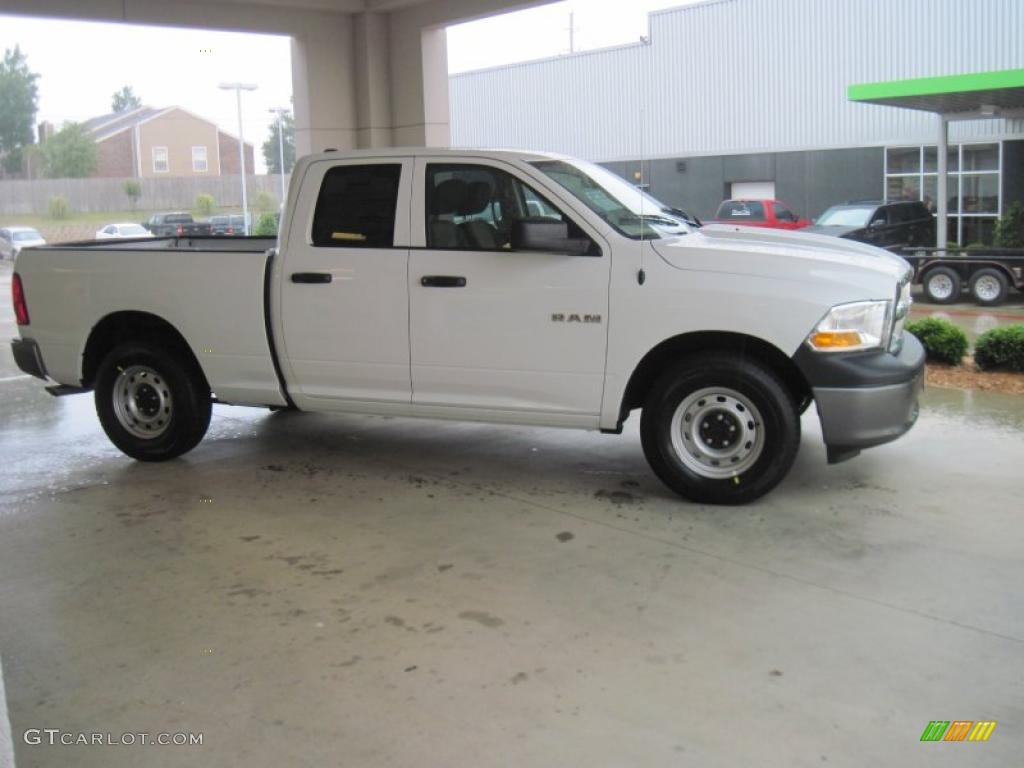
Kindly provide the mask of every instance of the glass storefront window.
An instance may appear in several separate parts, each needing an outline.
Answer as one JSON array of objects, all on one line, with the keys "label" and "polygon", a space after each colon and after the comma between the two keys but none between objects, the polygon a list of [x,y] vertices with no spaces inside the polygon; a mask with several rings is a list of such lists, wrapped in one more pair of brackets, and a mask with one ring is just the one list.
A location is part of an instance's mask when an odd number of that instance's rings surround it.
[{"label": "glass storefront window", "polygon": [[999,144],[985,144],[983,145],[963,145],[963,155],[964,171],[999,171]]},{"label": "glass storefront window", "polygon": [[[947,202],[949,242],[964,245],[981,242],[991,244],[995,222],[1001,210],[1000,183],[1001,147],[999,143],[954,145],[948,148]],[[920,199],[934,212],[937,208],[937,150],[935,146],[918,147],[891,147],[886,149],[885,199],[890,200]]]},{"label": "glass storefront window", "polygon": [[[948,213],[955,214],[959,212],[959,177],[949,174],[947,180],[947,209]],[[926,202],[930,210],[935,211],[937,207],[937,175],[924,176],[924,193],[922,200]]]},{"label": "glass storefront window", "polygon": [[996,221],[995,217],[983,217],[963,216],[961,220],[961,233],[960,242],[963,247],[979,243],[989,245],[993,242],[994,230]]},{"label": "glass storefront window", "polygon": [[999,180],[996,174],[966,174],[961,177],[962,183],[962,213],[985,213],[998,214],[999,208]]},{"label": "glass storefront window", "polygon": [[897,147],[887,149],[887,174],[920,173],[920,147]]},{"label": "glass storefront window", "polygon": [[[934,146],[924,147],[924,169],[925,173],[937,173],[937,148]],[[947,171],[951,173],[959,171],[959,156],[958,147],[953,146],[948,148],[947,157]]]}]

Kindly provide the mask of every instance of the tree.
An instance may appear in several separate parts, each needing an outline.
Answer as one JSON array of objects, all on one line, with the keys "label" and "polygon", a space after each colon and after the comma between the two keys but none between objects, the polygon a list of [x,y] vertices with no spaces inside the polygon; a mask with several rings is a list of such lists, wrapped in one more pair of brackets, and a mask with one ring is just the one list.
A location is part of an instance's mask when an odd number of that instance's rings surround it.
[{"label": "tree", "polygon": [[113,94],[111,107],[113,112],[120,113],[130,111],[138,108],[142,106],[142,102],[140,98],[134,94],[133,89],[129,86],[125,86]]},{"label": "tree", "polygon": [[1014,201],[1005,211],[997,223],[994,238],[994,243],[997,247],[1014,248],[1024,248],[1024,205],[1019,201]]},{"label": "tree", "polygon": [[[270,126],[270,134],[267,140],[261,146],[269,173],[274,174],[281,173],[280,166],[280,157],[278,124],[276,119]],[[289,173],[294,165],[295,161],[294,118],[289,114],[285,113],[282,117],[284,145],[284,161],[285,173]]]},{"label": "tree", "polygon": [[16,45],[13,50],[6,49],[0,67],[0,156],[4,170],[11,172],[21,171],[23,149],[33,143],[35,119],[37,111],[38,97],[37,74],[29,71],[26,58]]},{"label": "tree", "polygon": [[96,145],[92,134],[80,124],[69,122],[42,144],[41,153],[43,157],[46,176],[52,178],[80,178],[89,176],[96,169]]}]

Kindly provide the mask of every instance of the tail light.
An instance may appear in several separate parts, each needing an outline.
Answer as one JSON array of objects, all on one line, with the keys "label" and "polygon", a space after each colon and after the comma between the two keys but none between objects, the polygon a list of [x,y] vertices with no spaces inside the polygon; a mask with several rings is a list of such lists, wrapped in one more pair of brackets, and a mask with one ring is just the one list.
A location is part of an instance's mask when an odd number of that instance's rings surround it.
[{"label": "tail light", "polygon": [[178,225],[176,229],[176,234],[179,236],[183,235],[184,231],[183,227],[182,225]]},{"label": "tail light", "polygon": [[12,280],[12,297],[13,305],[16,317],[16,323],[20,326],[25,326],[29,325],[29,316],[22,281],[18,273],[14,273]]}]

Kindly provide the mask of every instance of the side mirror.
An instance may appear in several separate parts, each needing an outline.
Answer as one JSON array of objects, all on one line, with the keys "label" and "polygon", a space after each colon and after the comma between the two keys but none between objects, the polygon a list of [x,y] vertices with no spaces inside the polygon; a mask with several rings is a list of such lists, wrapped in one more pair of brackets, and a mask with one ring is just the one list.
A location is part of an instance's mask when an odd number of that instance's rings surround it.
[{"label": "side mirror", "polygon": [[574,255],[586,255],[590,248],[590,241],[585,238],[569,238],[567,222],[545,218],[535,217],[516,220],[513,225],[510,244],[513,250],[564,253]]},{"label": "side mirror", "polygon": [[869,225],[869,229],[873,229],[887,225],[886,224],[886,218],[877,218],[872,220]]}]

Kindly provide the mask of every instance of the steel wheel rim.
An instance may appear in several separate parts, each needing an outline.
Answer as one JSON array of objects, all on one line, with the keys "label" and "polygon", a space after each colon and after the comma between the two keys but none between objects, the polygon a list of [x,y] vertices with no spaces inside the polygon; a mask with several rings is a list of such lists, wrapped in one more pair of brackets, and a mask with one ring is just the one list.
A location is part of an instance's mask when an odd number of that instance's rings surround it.
[{"label": "steel wheel rim", "polygon": [[169,386],[164,376],[151,367],[143,365],[133,365],[121,370],[114,383],[112,401],[114,413],[119,423],[129,434],[141,439],[156,439],[169,428],[173,414],[173,403]]},{"label": "steel wheel rim", "polygon": [[928,282],[929,291],[932,296],[938,299],[946,299],[953,295],[953,281],[948,275],[942,274],[930,278]]},{"label": "steel wheel rim", "polygon": [[983,275],[976,280],[974,290],[976,298],[985,301],[994,301],[999,295],[1001,290],[1001,286],[998,280],[994,277],[990,275]]},{"label": "steel wheel rim", "polygon": [[763,452],[765,441],[763,421],[758,410],[748,397],[732,389],[723,387],[709,387],[693,392],[682,400],[674,412],[670,426],[671,441],[677,457],[686,468],[699,475],[711,479],[723,479],[736,476],[750,469],[757,461]]}]

